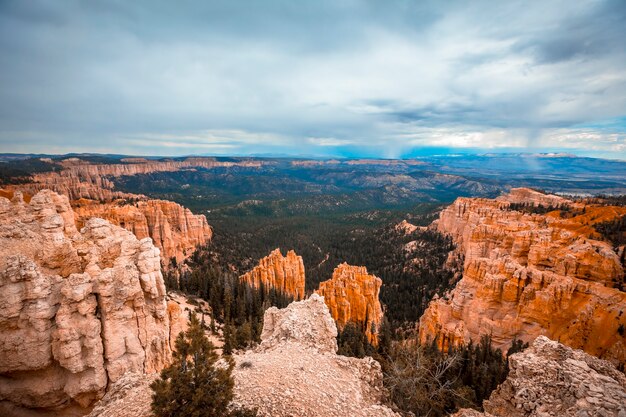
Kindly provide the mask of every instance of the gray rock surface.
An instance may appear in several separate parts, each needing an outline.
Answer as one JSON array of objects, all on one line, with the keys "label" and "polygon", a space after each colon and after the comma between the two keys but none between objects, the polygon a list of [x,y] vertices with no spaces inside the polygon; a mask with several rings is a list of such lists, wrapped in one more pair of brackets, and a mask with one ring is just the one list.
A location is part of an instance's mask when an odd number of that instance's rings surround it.
[{"label": "gray rock surface", "polygon": [[235,381],[235,404],[258,409],[261,416],[283,417],[290,416],[364,416],[397,416],[392,410],[382,404],[384,394],[380,364],[371,358],[356,359],[337,355],[336,326],[322,297],[314,293],[309,299],[292,303],[284,309],[269,308],[265,314],[262,341],[258,348],[234,356],[236,364],[233,374]]},{"label": "gray rock surface", "polygon": [[626,376],[608,362],[587,354],[580,350],[575,350],[542,336],[536,339],[531,347],[524,351],[511,356],[509,362],[511,370],[505,382],[500,385],[484,403],[485,414],[471,410],[460,410],[454,417],[547,417],[551,416],[568,417],[626,417]]}]

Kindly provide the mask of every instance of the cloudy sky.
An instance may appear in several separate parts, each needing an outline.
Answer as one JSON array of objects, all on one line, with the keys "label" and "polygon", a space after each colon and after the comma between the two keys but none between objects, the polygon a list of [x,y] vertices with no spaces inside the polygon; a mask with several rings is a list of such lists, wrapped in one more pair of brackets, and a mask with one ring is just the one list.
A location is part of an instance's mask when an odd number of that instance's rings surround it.
[{"label": "cloudy sky", "polygon": [[394,1],[318,0],[258,1],[0,0],[0,152],[90,152],[159,155],[213,154],[274,154],[383,157],[407,157],[431,153],[456,152],[564,151],[585,155],[626,159],[626,1]]}]

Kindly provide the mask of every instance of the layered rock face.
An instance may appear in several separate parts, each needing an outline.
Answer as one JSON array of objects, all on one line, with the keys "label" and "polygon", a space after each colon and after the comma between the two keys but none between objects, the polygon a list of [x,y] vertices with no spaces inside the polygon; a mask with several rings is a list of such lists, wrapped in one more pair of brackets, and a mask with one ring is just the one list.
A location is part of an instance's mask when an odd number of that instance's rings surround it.
[{"label": "layered rock face", "polygon": [[361,266],[352,266],[344,263],[335,268],[331,279],[320,283],[317,293],[323,296],[332,316],[336,321],[338,326],[341,330],[349,323],[353,323],[363,329],[370,343],[378,345],[378,331],[383,317],[383,313],[379,298],[380,288],[382,284],[382,280],[376,276],[368,274],[366,268]]},{"label": "layered rock face", "polygon": [[380,403],[383,397],[382,376],[380,364],[371,358],[350,358],[336,355],[336,326],[323,299],[314,293],[309,299],[291,304],[285,309],[269,308],[265,314],[261,344],[256,349],[234,356],[236,364],[233,374],[235,381],[235,404],[258,409],[261,416],[283,417],[292,416],[397,416],[391,410]]},{"label": "layered rock face", "polygon": [[626,415],[626,377],[609,363],[589,355],[579,350],[574,350],[540,335],[534,342],[532,346],[525,351],[512,355],[509,359],[510,372],[506,380],[491,394],[490,399],[484,402],[485,414],[474,410],[461,410],[453,417],[541,417],[545,416],[576,417],[606,416],[619,417]]},{"label": "layered rock face", "polygon": [[266,288],[273,288],[293,297],[296,301],[304,298],[305,290],[305,271],[302,257],[299,256],[291,249],[284,258],[279,248],[275,249],[266,257],[262,258],[257,266],[250,271],[240,277],[240,279],[257,288],[262,285]]},{"label": "layered rock face", "polygon": [[109,201],[119,198],[130,198],[138,196],[114,190],[114,185],[110,177],[130,176],[140,174],[147,174],[155,172],[176,171],[184,169],[224,167],[238,166],[257,167],[261,165],[260,161],[245,160],[239,161],[218,161],[214,158],[190,158],[180,161],[152,161],[137,159],[125,159],[131,163],[117,164],[94,164],[75,158],[69,158],[61,163],[65,169],[58,171],[33,175],[34,183],[29,185],[33,192],[43,189],[49,189],[68,196],[73,200],[85,198],[103,201]]},{"label": "layered rock face", "polygon": [[[495,200],[460,198],[443,211],[433,227],[452,236],[465,259],[463,278],[449,295],[432,301],[420,322],[420,338],[424,341],[437,337],[441,348],[479,339],[482,334],[491,335],[495,346],[506,350],[514,338],[531,341],[541,334],[575,348],[580,348],[593,355],[622,363],[626,360],[626,340],[618,330],[626,324],[626,294],[614,287],[625,275],[616,249],[599,239],[592,225],[625,214],[626,208],[594,206],[568,202],[557,196],[538,196],[531,190],[514,190],[511,197],[505,196]],[[519,196],[528,196],[531,204],[571,204],[572,218],[561,218],[558,212],[543,214],[529,214],[509,209],[511,202],[526,202]]]},{"label": "layered rock face", "polygon": [[179,263],[192,254],[196,247],[210,241],[212,237],[212,229],[208,224],[204,215],[195,215],[189,210],[173,202],[162,200],[153,200],[139,201],[134,204],[100,203],[89,200],[80,200],[74,203],[78,226],[93,217],[103,218],[132,232],[139,240],[149,236],[156,246],[160,249],[163,265],[168,266],[172,257]]},{"label": "layered rock face", "polygon": [[0,198],[0,400],[26,407],[50,410],[74,406],[87,407],[104,394],[108,384],[118,380],[128,371],[143,373],[156,372],[169,363],[171,356],[170,320],[165,299],[165,288],[160,268],[159,251],[148,238],[139,240],[130,232],[101,219],[89,219],[79,233],[68,198],[49,191],[41,191],[25,204],[18,192],[11,200]]}]

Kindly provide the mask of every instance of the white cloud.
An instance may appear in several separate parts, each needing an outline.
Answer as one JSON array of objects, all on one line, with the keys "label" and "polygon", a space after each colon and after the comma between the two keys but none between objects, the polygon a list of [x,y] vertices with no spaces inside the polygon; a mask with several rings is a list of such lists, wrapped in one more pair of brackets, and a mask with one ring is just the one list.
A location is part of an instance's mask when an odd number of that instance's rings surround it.
[{"label": "white cloud", "polygon": [[0,147],[4,150],[41,149],[106,149],[106,145],[134,153],[251,152],[273,151],[323,153],[344,146],[398,156],[412,147],[490,148],[573,148],[623,152],[624,123],[605,129],[579,127],[626,116],[626,51],[626,6],[618,0],[569,2],[560,0],[539,5],[515,0],[494,5],[490,0],[467,3],[433,2],[316,2],[306,7],[263,2],[237,8],[228,2],[191,2],[185,7],[164,2],[155,8],[151,2],[87,5],[9,2],[0,3]]}]

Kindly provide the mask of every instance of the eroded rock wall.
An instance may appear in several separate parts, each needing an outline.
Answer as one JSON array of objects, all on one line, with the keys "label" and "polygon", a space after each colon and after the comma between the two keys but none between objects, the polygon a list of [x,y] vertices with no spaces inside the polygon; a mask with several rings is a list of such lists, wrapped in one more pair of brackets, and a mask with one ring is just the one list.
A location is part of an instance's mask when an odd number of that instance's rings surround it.
[{"label": "eroded rock wall", "polygon": [[169,160],[155,161],[136,158],[129,158],[124,161],[129,163],[111,164],[95,164],[75,158],[68,158],[60,163],[64,167],[60,171],[35,174],[33,178],[33,183],[26,186],[30,191],[35,192],[46,188],[68,196],[72,200],[83,198],[105,201],[109,201],[120,198],[132,198],[138,196],[115,190],[112,177],[128,176],[158,172],[171,172],[186,169],[240,166],[249,167],[259,167],[263,162],[250,160],[232,161],[219,161],[214,158],[188,158],[184,160]]},{"label": "eroded rock wall", "polygon": [[130,232],[101,219],[89,219],[79,232],[76,227],[74,215],[67,197],[46,190],[38,193],[26,204],[17,192],[11,201],[0,197],[0,400],[31,408],[54,409],[72,406],[87,407],[104,394],[108,384],[116,381],[129,371],[142,373],[157,372],[171,360],[170,325],[160,264],[159,251],[148,238],[139,240]]},{"label": "eroded rock wall", "polygon": [[197,246],[208,243],[212,237],[212,229],[208,224],[204,215],[195,215],[188,209],[176,203],[163,200],[150,200],[140,201],[130,204],[106,203],[102,204],[91,200],[80,200],[74,203],[77,221],[79,225],[93,217],[103,218],[132,232],[139,239],[150,237],[156,247],[160,249],[163,265],[168,266],[173,257],[179,263],[192,254]]},{"label": "eroded rock wall", "polygon": [[545,214],[532,214],[510,210],[510,202],[526,202],[522,197],[528,196],[530,204],[561,204],[568,201],[556,196],[538,196],[531,190],[514,190],[511,198],[504,196],[496,200],[460,198],[443,211],[433,227],[452,236],[465,258],[463,278],[449,294],[432,301],[420,322],[420,338],[424,341],[437,337],[441,348],[480,339],[481,335],[491,335],[495,346],[506,350],[514,338],[530,342],[542,334],[572,347],[582,349],[591,354],[622,363],[626,360],[626,339],[619,331],[620,326],[626,326],[626,294],[617,288],[625,273],[616,249],[599,238],[592,225],[626,214],[626,208],[584,205],[571,202],[572,218],[561,218],[558,211]]}]

